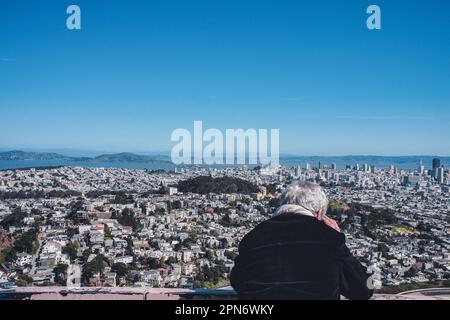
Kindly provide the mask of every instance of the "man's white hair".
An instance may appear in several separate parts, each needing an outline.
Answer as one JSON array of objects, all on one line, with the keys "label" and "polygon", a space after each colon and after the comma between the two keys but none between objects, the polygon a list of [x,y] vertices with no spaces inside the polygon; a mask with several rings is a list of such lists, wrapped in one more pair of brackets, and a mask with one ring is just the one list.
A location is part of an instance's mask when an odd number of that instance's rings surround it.
[{"label": "man's white hair", "polygon": [[294,182],[284,191],[281,197],[281,205],[296,205],[300,206],[314,214],[318,213],[321,209],[323,215],[325,215],[328,207],[328,199],[324,191],[318,184],[310,182]]}]

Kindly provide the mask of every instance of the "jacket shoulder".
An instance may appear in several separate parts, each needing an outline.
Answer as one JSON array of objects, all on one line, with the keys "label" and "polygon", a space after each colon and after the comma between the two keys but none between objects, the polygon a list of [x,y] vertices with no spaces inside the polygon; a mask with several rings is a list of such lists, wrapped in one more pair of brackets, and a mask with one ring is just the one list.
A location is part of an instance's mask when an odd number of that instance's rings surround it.
[{"label": "jacket shoulder", "polygon": [[284,215],[282,216],[278,216],[263,222],[258,225],[243,238],[239,247],[239,251],[241,252],[263,243],[269,243],[274,241],[291,240],[315,240],[329,244],[329,245],[339,247],[346,243],[344,234],[340,233],[313,217],[294,215]]}]

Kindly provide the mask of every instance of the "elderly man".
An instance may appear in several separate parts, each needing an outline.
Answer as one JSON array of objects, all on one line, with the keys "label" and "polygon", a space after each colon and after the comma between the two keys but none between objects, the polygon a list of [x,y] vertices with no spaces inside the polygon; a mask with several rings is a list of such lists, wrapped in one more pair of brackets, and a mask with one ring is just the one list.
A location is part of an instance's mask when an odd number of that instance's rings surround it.
[{"label": "elderly man", "polygon": [[260,224],[244,237],[239,247],[239,255],[236,259],[231,275],[231,284],[238,293],[241,299],[302,299],[317,300],[321,299],[336,300],[342,295],[349,299],[370,299],[372,292],[367,285],[368,274],[365,269],[351,254],[345,243],[345,237],[334,220],[326,216],[328,201],[325,193],[319,185],[307,182],[296,182],[288,187],[281,197],[281,205],[273,218]]}]

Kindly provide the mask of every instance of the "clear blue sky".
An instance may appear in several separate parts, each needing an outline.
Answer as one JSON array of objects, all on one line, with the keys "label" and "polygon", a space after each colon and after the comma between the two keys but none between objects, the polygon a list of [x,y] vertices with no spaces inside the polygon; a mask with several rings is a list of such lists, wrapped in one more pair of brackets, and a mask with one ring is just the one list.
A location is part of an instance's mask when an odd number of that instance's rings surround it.
[{"label": "clear blue sky", "polygon": [[[280,128],[281,152],[302,155],[376,154],[382,155],[450,154],[450,0],[419,1],[311,0],[306,1],[192,0],[113,1],[99,0],[42,0],[36,1],[0,0],[0,148],[69,148],[133,152],[171,150],[170,133],[177,128],[192,128],[193,120],[203,120],[205,126],[219,128]],[[366,27],[366,7],[376,3],[382,8],[382,31],[369,31]],[[66,9],[69,4],[78,4],[82,11],[82,31],[66,30]]]}]

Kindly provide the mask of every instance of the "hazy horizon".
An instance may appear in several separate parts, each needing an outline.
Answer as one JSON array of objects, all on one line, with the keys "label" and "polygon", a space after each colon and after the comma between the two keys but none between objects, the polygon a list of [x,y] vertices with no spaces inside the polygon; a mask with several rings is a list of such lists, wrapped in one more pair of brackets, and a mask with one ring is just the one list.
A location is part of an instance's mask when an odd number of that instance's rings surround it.
[{"label": "hazy horizon", "polygon": [[[132,150],[96,150],[68,148],[37,148],[27,147],[19,148],[21,147],[14,148],[0,147],[0,152],[22,151],[25,152],[50,153],[57,153],[65,156],[80,157],[86,156],[87,157],[108,154],[131,153],[141,155],[165,155],[170,156],[171,150],[165,150],[154,151]],[[398,155],[384,154],[312,154],[302,154],[280,153],[280,157],[284,158],[295,157],[337,157],[413,157],[435,157],[450,158],[450,155],[422,154],[402,154]]]}]

